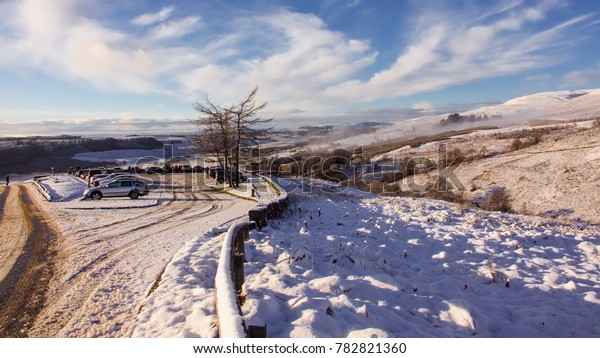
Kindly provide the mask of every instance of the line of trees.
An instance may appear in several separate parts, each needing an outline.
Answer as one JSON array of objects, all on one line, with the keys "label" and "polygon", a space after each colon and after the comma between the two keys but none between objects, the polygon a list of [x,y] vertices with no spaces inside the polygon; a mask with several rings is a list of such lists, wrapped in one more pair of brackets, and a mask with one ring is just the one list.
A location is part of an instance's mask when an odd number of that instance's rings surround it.
[{"label": "line of trees", "polygon": [[254,87],[245,98],[226,107],[217,105],[207,97],[204,103],[197,102],[194,107],[200,114],[195,122],[199,129],[199,133],[192,137],[192,144],[195,149],[207,156],[214,156],[218,162],[230,187],[239,187],[239,182],[240,154],[243,148],[256,145],[264,138],[272,127],[266,127],[273,118],[262,118],[258,113],[266,108],[267,102],[256,104],[256,96],[258,92],[258,87]]},{"label": "line of trees", "polygon": [[490,119],[494,119],[501,118],[503,115],[494,115],[488,116],[487,114],[479,115],[473,115],[473,114],[466,116],[458,113],[454,113],[447,116],[447,118],[440,120],[440,125],[446,125],[459,123],[470,122],[484,121]]}]

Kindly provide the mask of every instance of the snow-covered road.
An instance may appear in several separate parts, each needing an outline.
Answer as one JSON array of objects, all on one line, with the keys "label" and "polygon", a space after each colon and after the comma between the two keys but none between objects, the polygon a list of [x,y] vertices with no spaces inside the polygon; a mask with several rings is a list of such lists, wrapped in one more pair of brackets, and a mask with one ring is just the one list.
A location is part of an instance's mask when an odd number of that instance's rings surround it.
[{"label": "snow-covered road", "polygon": [[[79,202],[77,198],[44,204],[47,210],[53,212],[57,224],[63,232],[64,240],[60,245],[58,259],[60,263],[56,277],[52,284],[47,306],[41,313],[31,331],[30,336],[86,337],[115,337],[128,335],[129,328],[144,310],[143,306],[146,298],[158,284],[161,274],[174,255],[190,240],[201,237],[214,228],[241,219],[256,202],[236,198],[204,185],[202,180],[190,180],[189,175],[173,175],[173,185],[162,186],[136,203],[153,202],[157,204],[135,208],[122,208],[134,201],[117,199],[106,199],[99,202],[105,206],[111,202],[113,208],[90,210],[89,206],[98,204],[90,201]],[[65,180],[64,186],[74,185]],[[63,196],[69,197],[69,188]]]}]

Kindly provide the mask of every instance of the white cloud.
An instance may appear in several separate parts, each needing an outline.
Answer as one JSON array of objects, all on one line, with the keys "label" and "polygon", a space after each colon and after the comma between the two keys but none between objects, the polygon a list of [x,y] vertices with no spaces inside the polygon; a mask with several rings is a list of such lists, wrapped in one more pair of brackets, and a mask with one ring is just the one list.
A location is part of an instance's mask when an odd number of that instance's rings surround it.
[{"label": "white cloud", "polygon": [[595,68],[588,69],[582,70],[572,71],[566,74],[563,78],[563,85],[567,87],[576,86],[582,86],[594,83],[600,81],[600,64]]},{"label": "white cloud", "polygon": [[191,94],[208,89],[213,98],[225,100],[239,97],[256,84],[260,85],[260,97],[269,100],[271,109],[309,108],[314,111],[331,105],[319,98],[319,94],[327,87],[352,76],[371,63],[376,55],[367,42],[347,38],[344,34],[327,29],[322,20],[315,16],[284,11],[271,15],[255,17],[245,24],[235,24],[243,27],[234,39],[239,44],[257,38],[266,33],[270,34],[268,51],[262,56],[243,59],[227,65],[208,64],[197,68],[190,74],[181,74],[181,80]]},{"label": "white cloud", "polygon": [[[201,55],[189,48],[153,46],[151,42],[128,33],[109,27],[99,21],[79,14],[76,2],[64,1],[51,2],[42,0],[30,0],[22,2],[16,1],[7,6],[7,12],[0,14],[0,20],[7,28],[6,35],[0,34],[0,43],[4,43],[7,56],[0,57],[0,65],[3,61],[7,66],[30,67],[38,71],[46,72],[63,79],[74,81],[86,80],[88,85],[106,90],[142,93],[154,92],[173,93],[173,89],[164,85],[159,79],[164,76],[169,77],[174,72],[184,71],[193,64],[199,64]],[[179,30],[166,28],[163,36],[175,36],[198,22],[197,18],[183,18]]]},{"label": "white cloud", "polygon": [[179,20],[175,20],[165,23],[160,24],[156,27],[152,29],[151,33],[151,37],[156,40],[161,40],[177,38],[184,36],[192,32],[199,27],[200,23],[200,17],[196,16],[190,16]]},{"label": "white cloud", "polygon": [[143,26],[151,25],[156,23],[161,22],[167,19],[175,9],[173,6],[169,6],[162,9],[158,12],[154,13],[149,13],[141,15],[133,19],[132,23],[136,25]]},{"label": "white cloud", "polygon": [[414,104],[412,108],[420,112],[434,112],[435,110],[435,108],[433,104],[429,102],[418,102]]},{"label": "white cloud", "polygon": [[138,134],[191,133],[195,132],[197,128],[192,122],[184,119],[177,120],[157,118],[145,119],[132,117],[130,114],[124,113],[114,117],[56,119],[29,121],[23,121],[16,123],[9,121],[0,121],[0,136],[5,137],[11,137],[39,135],[80,135],[84,133],[87,135],[115,135]]}]

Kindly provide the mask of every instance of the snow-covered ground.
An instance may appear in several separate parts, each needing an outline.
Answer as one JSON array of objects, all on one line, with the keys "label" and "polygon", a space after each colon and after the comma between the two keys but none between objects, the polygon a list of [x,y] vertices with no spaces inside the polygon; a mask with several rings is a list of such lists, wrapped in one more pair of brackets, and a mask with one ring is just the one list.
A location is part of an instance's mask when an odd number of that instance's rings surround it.
[{"label": "snow-covered ground", "polygon": [[140,159],[146,158],[146,161],[157,160],[164,157],[164,149],[157,149],[155,150],[114,150],[106,151],[88,152],[78,153],[72,157],[73,159],[90,162],[100,162],[113,161],[121,164],[134,166]]},{"label": "snow-covered ground", "polygon": [[[542,135],[540,143],[515,151],[510,149],[514,138],[502,139],[495,138],[495,134],[507,130],[494,130],[478,131],[466,136],[460,136],[441,142],[431,142],[416,148],[405,147],[377,156],[375,160],[387,158],[386,169],[393,168],[391,160],[398,164],[403,157],[416,158],[427,158],[438,163],[440,146],[445,144],[448,151],[459,150],[468,157],[484,153],[490,156],[461,163],[453,172],[464,188],[462,193],[466,199],[472,200],[499,186],[504,187],[511,196],[511,205],[514,211],[548,217],[580,221],[595,224],[600,224],[600,196],[596,194],[600,191],[600,128],[592,127],[594,121],[578,122],[577,128],[570,125],[555,126],[561,130],[554,130]],[[433,182],[440,172],[435,170],[429,173],[416,175],[400,182],[402,190],[409,191],[412,183],[422,184]],[[516,130],[543,130],[544,127],[523,127],[515,127]],[[458,183],[455,179],[452,183],[458,187]]]},{"label": "snow-covered ground", "polygon": [[267,203],[277,198],[278,194],[262,177],[246,174],[247,182],[239,183],[239,187],[235,188],[229,188],[227,184],[218,184],[215,180],[207,179],[207,182],[211,185],[221,188],[223,191],[239,197],[254,200],[260,203]]},{"label": "snow-covered ground", "polygon": [[67,201],[76,198],[81,198],[83,193],[88,186],[81,180],[66,174],[55,174],[57,175],[48,176],[40,179],[38,183],[44,187],[51,196],[53,201]]},{"label": "snow-covered ground", "polygon": [[[600,337],[600,237],[597,228],[584,230],[538,218],[469,210],[464,211],[452,204],[424,199],[380,198],[348,189],[342,192],[319,191],[318,184],[292,194],[292,214],[287,218],[273,223],[258,233],[252,233],[247,248],[245,317],[249,324],[268,325],[269,337]],[[188,291],[179,291],[183,300]],[[192,265],[187,271],[201,269]]]},{"label": "snow-covered ground", "polygon": [[[221,244],[213,235],[215,228],[245,219],[247,211],[257,203],[241,199],[215,190],[191,179],[191,174],[173,175],[173,185],[161,185],[146,197],[137,200],[105,199],[98,201],[79,201],[79,195],[72,196],[77,185],[65,176],[45,179],[45,185],[49,186],[57,196],[71,199],[50,202],[39,200],[47,212],[51,213],[55,220],[49,225],[56,225],[62,234],[57,255],[57,272],[51,284],[46,306],[39,315],[30,332],[30,336],[89,337],[109,337],[130,335],[130,327],[135,327],[138,319],[142,319],[155,307],[145,300],[154,292],[168,287],[168,279],[160,280],[167,266],[177,266],[180,260],[186,261],[187,257],[175,255],[185,247],[198,248],[210,258],[218,259],[218,255],[212,255],[210,248]],[[125,209],[123,206],[145,202],[157,204],[152,206]],[[83,206],[99,209],[99,205],[107,205],[108,210],[82,210]],[[198,280],[211,271],[200,270],[195,272]],[[163,305],[164,301],[158,299],[160,308],[172,311],[173,307]],[[163,330],[162,335],[175,336],[172,330]],[[203,312],[201,316],[210,321],[210,312]],[[161,327],[178,327],[172,322]],[[185,318],[191,321],[198,319],[197,315]],[[146,330],[147,336],[158,335]],[[189,335],[200,335],[201,331]],[[188,270],[187,264],[181,270]]]},{"label": "snow-covered ground", "polygon": [[[215,276],[227,227],[215,227],[206,234],[187,243],[174,257],[162,273],[160,283],[143,304],[143,309],[138,317],[137,322],[130,328],[129,333],[132,337],[199,337],[208,338],[217,336],[215,301]],[[241,184],[239,188],[226,190],[230,194],[264,203],[271,201],[277,197],[276,191],[261,178],[257,176],[249,176],[248,182]],[[216,184],[213,180],[207,179],[211,186]],[[255,197],[252,196],[251,188],[255,188]]]},{"label": "snow-covered ground", "polygon": [[223,242],[226,227],[216,227],[205,235],[190,241],[176,254],[166,267],[161,276],[160,283],[156,289],[148,295],[135,322],[129,330],[128,334],[132,337],[194,337],[211,338],[217,336],[215,298],[214,286],[219,256]]}]

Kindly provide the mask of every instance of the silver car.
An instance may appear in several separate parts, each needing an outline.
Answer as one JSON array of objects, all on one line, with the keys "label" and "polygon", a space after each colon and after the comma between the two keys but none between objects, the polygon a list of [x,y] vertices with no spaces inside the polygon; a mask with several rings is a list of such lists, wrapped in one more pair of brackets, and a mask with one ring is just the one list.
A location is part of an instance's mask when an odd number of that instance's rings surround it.
[{"label": "silver car", "polygon": [[132,174],[124,173],[113,173],[108,176],[92,182],[92,185],[97,186],[111,182],[116,180],[120,180],[125,179],[132,180],[145,181]]},{"label": "silver car", "polygon": [[149,193],[148,185],[143,182],[133,179],[119,179],[103,184],[99,186],[86,189],[83,194],[83,199],[91,198],[93,200],[99,200],[105,197],[128,197],[134,200]]}]

